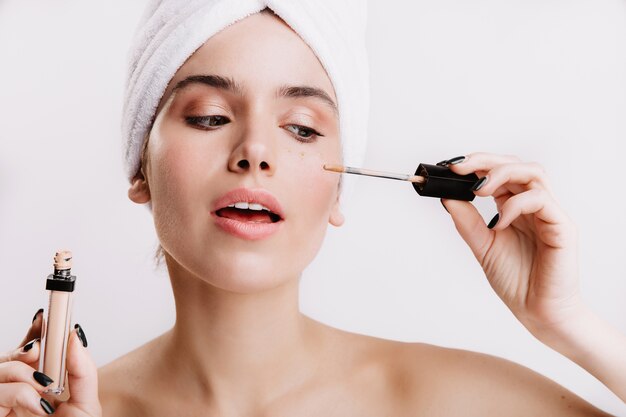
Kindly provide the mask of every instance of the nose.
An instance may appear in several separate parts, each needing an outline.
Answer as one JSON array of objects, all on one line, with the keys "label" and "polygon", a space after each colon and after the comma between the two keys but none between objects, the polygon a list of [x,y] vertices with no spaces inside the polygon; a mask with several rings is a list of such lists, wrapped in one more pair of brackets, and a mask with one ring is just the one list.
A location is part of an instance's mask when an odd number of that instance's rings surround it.
[{"label": "nose", "polygon": [[[249,169],[251,165],[248,159],[240,159],[237,163],[237,167],[242,169],[243,170],[247,170]],[[262,170],[269,170],[270,168],[269,164],[265,161],[261,161],[259,164],[259,168]]]},{"label": "nose", "polygon": [[228,167],[229,171],[239,173],[261,173],[267,175],[273,175],[275,168],[275,163],[274,148],[272,144],[273,139],[268,135],[262,135],[265,137],[260,137],[260,135],[250,135],[242,139],[233,150],[229,158]]}]

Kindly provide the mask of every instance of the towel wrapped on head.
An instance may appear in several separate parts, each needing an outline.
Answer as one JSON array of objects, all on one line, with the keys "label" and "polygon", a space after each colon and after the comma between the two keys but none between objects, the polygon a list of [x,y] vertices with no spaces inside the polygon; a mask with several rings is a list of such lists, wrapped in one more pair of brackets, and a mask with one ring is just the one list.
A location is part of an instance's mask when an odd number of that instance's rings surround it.
[{"label": "towel wrapped on head", "polygon": [[[326,71],[335,91],[339,114],[339,122],[344,164],[360,166],[365,156],[369,102],[369,74],[365,41],[367,11],[366,0],[154,0],[149,3],[136,31],[129,53],[129,62],[122,119],[124,158],[127,178],[131,181],[139,171],[142,146],[152,125],[157,107],[171,79],[188,58],[211,37],[228,26],[268,7],[292,28],[313,51]],[[342,178],[342,203],[352,184],[353,178]]]}]

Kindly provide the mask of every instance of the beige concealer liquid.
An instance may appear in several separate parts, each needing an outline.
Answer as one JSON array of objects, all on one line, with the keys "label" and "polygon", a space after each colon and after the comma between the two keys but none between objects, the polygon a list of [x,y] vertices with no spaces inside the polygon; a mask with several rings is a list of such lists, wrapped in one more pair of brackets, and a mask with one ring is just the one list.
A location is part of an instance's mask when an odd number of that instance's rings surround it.
[{"label": "beige concealer liquid", "polygon": [[49,303],[48,308],[44,315],[44,319],[42,327],[41,348],[39,367],[39,371],[52,378],[54,382],[48,386],[44,393],[54,395],[60,395],[65,391],[66,375],[66,352],[70,330],[70,326],[72,302],[72,297],[75,285],[76,277],[71,275],[72,255],[70,251],[58,251],[54,258],[54,273],[47,276],[46,288],[49,292]]}]

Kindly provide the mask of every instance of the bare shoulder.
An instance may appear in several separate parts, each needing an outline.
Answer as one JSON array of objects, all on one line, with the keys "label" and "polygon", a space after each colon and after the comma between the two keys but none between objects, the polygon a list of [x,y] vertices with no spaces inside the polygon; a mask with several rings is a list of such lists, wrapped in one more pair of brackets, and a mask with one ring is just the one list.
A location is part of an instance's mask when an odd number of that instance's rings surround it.
[{"label": "bare shoulder", "polygon": [[145,399],[142,395],[152,374],[157,367],[151,362],[152,358],[156,358],[159,349],[161,336],[143,345],[103,366],[98,370],[99,388],[99,395],[104,417],[117,417],[122,415],[127,417],[140,416],[144,415],[144,409]]},{"label": "bare shoulder", "polygon": [[385,352],[383,361],[388,368],[387,374],[398,393],[395,397],[404,404],[406,415],[416,415],[416,409],[428,416],[440,415],[487,416],[518,416],[539,415],[562,416],[610,416],[555,382],[528,368],[508,360],[487,354],[420,343],[408,343],[388,341],[385,343],[373,342],[372,346],[378,345],[378,349],[381,353]]}]

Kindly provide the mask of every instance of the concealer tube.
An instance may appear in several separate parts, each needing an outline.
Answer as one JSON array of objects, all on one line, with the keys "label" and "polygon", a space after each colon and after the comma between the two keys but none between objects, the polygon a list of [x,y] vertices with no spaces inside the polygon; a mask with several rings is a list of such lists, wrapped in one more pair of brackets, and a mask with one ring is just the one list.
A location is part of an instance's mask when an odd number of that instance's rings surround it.
[{"label": "concealer tube", "polygon": [[54,382],[48,386],[44,393],[52,395],[60,395],[65,391],[66,375],[66,352],[70,330],[72,297],[75,286],[76,277],[71,275],[72,255],[70,251],[58,251],[54,258],[54,273],[47,276],[46,289],[49,293],[49,305],[43,316],[40,359],[39,364],[39,371],[52,378]]}]

